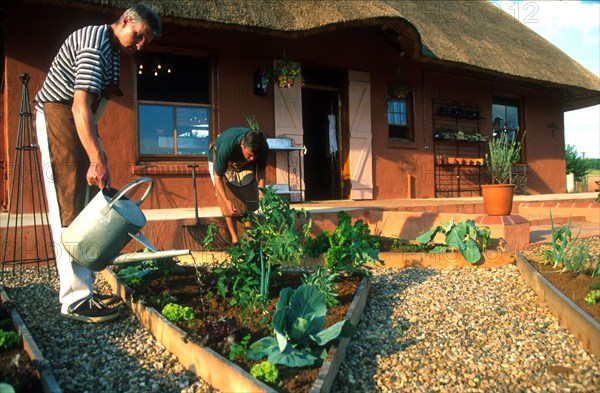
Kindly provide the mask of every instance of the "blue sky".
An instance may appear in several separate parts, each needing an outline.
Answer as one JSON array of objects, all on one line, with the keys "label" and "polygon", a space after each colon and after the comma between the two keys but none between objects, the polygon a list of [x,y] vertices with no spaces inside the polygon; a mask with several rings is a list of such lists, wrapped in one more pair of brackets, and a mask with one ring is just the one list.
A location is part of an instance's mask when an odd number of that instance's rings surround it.
[{"label": "blue sky", "polygon": [[[491,1],[553,44],[582,65],[597,75],[600,75],[600,1]],[[600,105],[588,108],[565,113],[565,144],[574,145],[579,153],[585,153],[585,157],[600,158]]]}]

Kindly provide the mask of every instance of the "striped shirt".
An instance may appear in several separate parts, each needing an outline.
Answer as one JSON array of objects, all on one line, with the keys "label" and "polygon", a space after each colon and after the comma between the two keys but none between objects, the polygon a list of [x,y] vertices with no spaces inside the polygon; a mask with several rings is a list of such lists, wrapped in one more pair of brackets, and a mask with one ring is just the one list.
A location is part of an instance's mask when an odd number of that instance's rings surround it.
[{"label": "striped shirt", "polygon": [[72,101],[75,90],[84,90],[97,95],[99,99],[103,89],[110,84],[118,85],[120,68],[120,51],[112,48],[110,38],[112,33],[108,24],[100,26],[88,26],[74,32],[66,39],[52,63],[47,76],[40,90],[35,97],[38,109],[42,110],[42,103],[49,102]]}]

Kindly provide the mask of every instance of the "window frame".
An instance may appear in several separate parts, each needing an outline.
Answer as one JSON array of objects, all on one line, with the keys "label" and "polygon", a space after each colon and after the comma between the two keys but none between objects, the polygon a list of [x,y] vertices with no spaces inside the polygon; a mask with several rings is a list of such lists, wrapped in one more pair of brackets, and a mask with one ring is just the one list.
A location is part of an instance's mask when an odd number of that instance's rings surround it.
[{"label": "window frame", "polygon": [[[403,83],[399,83],[388,86],[385,102],[385,115],[387,126],[388,145],[392,147],[403,147],[408,148],[416,146],[416,140],[414,120],[414,89],[410,86]],[[406,126],[399,125],[389,122],[389,115],[388,104],[393,101],[404,101],[406,104]],[[392,127],[398,127],[405,131],[408,137],[406,138],[391,136]]]},{"label": "window frame", "polygon": [[140,139],[139,108],[140,104],[161,105],[168,106],[172,108],[177,106],[190,107],[208,107],[209,119],[209,146],[214,139],[218,128],[217,107],[217,64],[216,55],[212,52],[201,51],[171,50],[167,48],[155,47],[150,52],[160,54],[193,57],[203,57],[208,58],[210,65],[208,86],[210,91],[208,92],[209,104],[204,104],[184,102],[161,101],[151,100],[140,100],[138,96],[138,80],[137,75],[139,62],[137,56],[132,60],[132,69],[135,101],[133,109],[134,116],[136,163],[140,165],[155,164],[183,163],[188,162],[208,162],[208,155],[180,155],[174,154],[170,155],[160,154],[142,154],[140,150]]},{"label": "window frame", "polygon": [[[526,153],[525,144],[525,139],[523,138],[524,126],[523,105],[521,99],[514,97],[510,97],[498,95],[494,95],[492,98],[491,116],[492,124],[492,133],[491,137],[495,138],[497,133],[513,131],[515,132],[515,137],[518,141],[522,141],[522,146],[520,154],[520,158],[517,164],[522,164],[526,163],[525,151]],[[494,117],[494,105],[500,105],[505,107],[514,107],[517,111],[517,128],[512,128],[504,126],[500,127],[494,125],[495,120]],[[504,111],[506,116],[506,108]]]}]

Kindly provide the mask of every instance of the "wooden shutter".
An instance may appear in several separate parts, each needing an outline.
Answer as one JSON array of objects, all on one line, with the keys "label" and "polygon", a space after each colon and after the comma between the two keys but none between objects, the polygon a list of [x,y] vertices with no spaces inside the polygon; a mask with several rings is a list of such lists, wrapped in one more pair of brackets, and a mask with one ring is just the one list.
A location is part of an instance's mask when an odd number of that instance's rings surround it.
[{"label": "wooden shutter", "polygon": [[370,77],[368,72],[349,71],[348,75],[349,83],[349,106],[350,150],[349,155],[351,183],[351,199],[355,200],[368,199],[373,199],[372,147],[371,110],[370,85]]}]

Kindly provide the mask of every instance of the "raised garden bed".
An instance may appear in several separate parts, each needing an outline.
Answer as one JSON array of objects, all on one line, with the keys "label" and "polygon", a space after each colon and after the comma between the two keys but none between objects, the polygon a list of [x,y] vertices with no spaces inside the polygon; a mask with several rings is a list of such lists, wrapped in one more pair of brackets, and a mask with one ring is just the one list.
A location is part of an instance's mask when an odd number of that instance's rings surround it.
[{"label": "raised garden bed", "polygon": [[[0,364],[2,364],[2,370],[0,373],[0,382],[7,382],[11,384],[16,392],[28,392],[43,391],[47,393],[59,393],[61,390],[54,376],[48,363],[44,358],[42,354],[30,333],[4,289],[0,285],[0,297],[1,301],[0,316],[3,330],[7,331],[9,327],[19,334],[22,342],[22,346],[6,350],[0,349]],[[11,320],[10,324],[2,322],[6,320]]]},{"label": "raised garden bed", "polygon": [[[251,391],[274,392],[279,391],[326,392],[330,390],[340,365],[345,355],[350,338],[340,338],[328,349],[327,356],[320,367],[310,371],[307,375],[312,375],[309,383],[298,381],[296,385],[286,385],[276,388],[253,377],[241,366],[229,360],[222,349],[217,344],[214,349],[205,344],[206,338],[196,336],[185,329],[170,322],[146,302],[135,298],[140,294],[140,290],[133,290],[127,286],[108,268],[102,272],[103,277],[110,285],[115,293],[125,300],[144,327],[150,331],[170,352],[174,354],[182,365],[216,388],[222,391]],[[344,302],[346,307],[345,318],[357,325],[365,305],[370,288],[370,280],[364,278],[355,282],[353,297]],[[282,381],[286,378],[293,380],[295,376],[306,372],[307,367],[289,369],[280,374]],[[181,288],[187,285],[176,279],[170,278],[161,284],[173,284]],[[215,298],[217,302],[226,303],[227,300]],[[198,287],[194,277],[192,277],[192,284]],[[212,307],[208,304],[204,304],[208,310]],[[215,308],[219,303],[213,303]]]},{"label": "raised garden bed", "polygon": [[[583,302],[584,292],[589,292],[587,283],[591,280],[591,276],[575,275],[568,273],[561,273],[556,269],[552,269],[546,265],[539,265],[535,262],[531,263],[523,254],[518,253],[516,263],[524,281],[544,302],[557,319],[559,323],[577,337],[588,350],[596,356],[600,358],[600,324],[598,320],[600,313],[600,304],[588,305]],[[575,295],[569,288],[577,288],[578,295]]]}]

